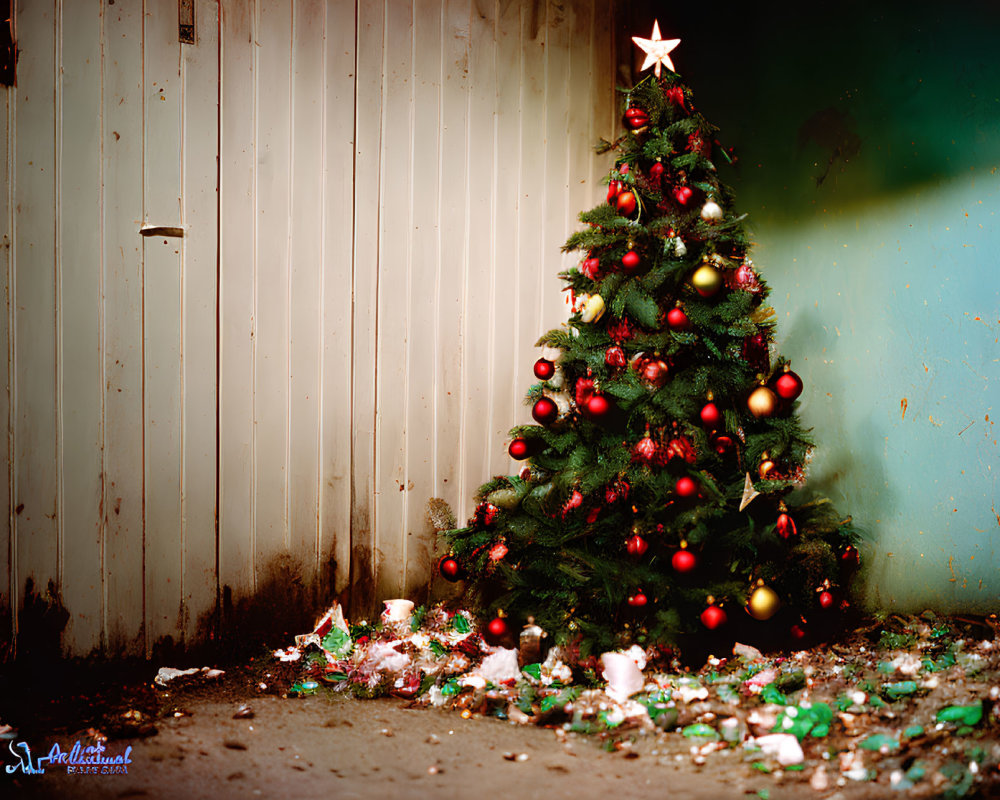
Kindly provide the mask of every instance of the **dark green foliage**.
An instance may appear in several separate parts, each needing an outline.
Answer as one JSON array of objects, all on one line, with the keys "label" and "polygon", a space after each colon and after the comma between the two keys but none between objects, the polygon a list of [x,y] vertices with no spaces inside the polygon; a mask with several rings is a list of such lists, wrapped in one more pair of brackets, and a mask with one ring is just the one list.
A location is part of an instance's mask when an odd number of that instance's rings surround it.
[{"label": "dark green foliage", "polygon": [[[792,504],[788,493],[801,485],[813,440],[799,422],[794,402],[782,401],[772,414],[757,419],[747,407],[747,396],[762,383],[772,384],[786,363],[768,350],[774,334],[774,311],[765,304],[770,289],[746,258],[749,244],[742,217],[733,212],[733,192],[719,181],[713,159],[728,157],[715,141],[715,129],[693,108],[690,91],[670,73],[660,81],[646,79],[626,94],[626,102],[646,109],[651,124],[600,147],[616,156],[610,178],[638,196],[637,212],[624,217],[611,201],[579,215],[586,227],[570,236],[563,249],[581,254],[581,264],[561,276],[575,295],[600,295],[606,305],[603,315],[587,323],[574,311],[567,327],[545,333],[537,344],[561,350],[556,376],[529,388],[528,405],[543,395],[560,398],[565,412],[551,426],[523,425],[510,432],[535,446],[524,477],[499,476],[480,487],[476,514],[464,528],[444,532],[452,552],[472,577],[466,584],[473,604],[485,614],[502,607],[515,621],[531,616],[559,642],[578,641],[583,654],[630,643],[664,643],[699,627],[699,616],[711,595],[734,617],[759,579],[782,597],[786,624],[817,613],[818,586],[842,587],[848,577],[841,554],[857,535],[825,500]],[[721,271],[725,285],[706,298],[691,285],[692,273],[706,263]],[[695,570],[679,575],[670,563],[683,541],[698,560]],[[607,416],[593,420],[586,401],[595,391],[612,401]],[[673,330],[665,320],[675,305],[681,305],[691,325],[685,330]],[[699,415],[710,394],[722,418],[708,429]],[[626,553],[626,541],[641,534],[649,548],[639,558]],[[723,207],[722,220],[702,220],[701,210],[709,199]],[[787,508],[797,531],[784,539],[776,522]],[[679,496],[677,481],[686,476],[696,481],[696,496]],[[629,250],[639,254],[639,267],[627,275],[620,264]],[[740,510],[747,475],[759,496]],[[640,590],[648,600],[644,607],[628,603]],[[685,185],[693,191],[685,202],[674,192]],[[654,163],[662,162],[662,180],[655,180]],[[660,361],[667,366],[665,377],[654,374]],[[675,86],[683,91],[684,105],[677,104]],[[761,464],[767,459],[775,464],[765,475]]]}]

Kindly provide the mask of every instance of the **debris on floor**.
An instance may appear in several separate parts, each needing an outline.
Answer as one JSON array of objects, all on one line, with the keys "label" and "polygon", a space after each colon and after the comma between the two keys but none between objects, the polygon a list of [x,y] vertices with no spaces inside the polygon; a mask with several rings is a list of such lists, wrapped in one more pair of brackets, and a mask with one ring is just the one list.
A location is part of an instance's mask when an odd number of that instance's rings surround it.
[{"label": "debris on floor", "polygon": [[339,606],[331,607],[311,633],[296,637],[294,645],[273,654],[281,662],[295,662],[301,673],[285,690],[290,697],[337,690],[365,698],[389,694],[410,700],[414,705],[453,709],[465,717],[485,716],[552,728],[558,736],[593,734],[607,747],[637,758],[636,744],[653,739],[657,756],[706,765],[716,753],[738,753],[748,769],[786,783],[796,781],[818,793],[863,782],[918,796],[969,797],[985,786],[1000,786],[1000,638],[995,617],[980,621],[939,618],[929,612],[918,618],[892,617],[857,630],[838,641],[782,656],[766,655],[749,645],[737,644],[729,657],[711,657],[699,671],[684,671],[676,661],[664,663],[663,652],[639,648],[582,659],[570,649],[554,647],[543,653],[537,626],[527,625],[520,650],[488,644],[470,612],[415,607],[407,601],[389,601],[379,621],[348,625]]}]

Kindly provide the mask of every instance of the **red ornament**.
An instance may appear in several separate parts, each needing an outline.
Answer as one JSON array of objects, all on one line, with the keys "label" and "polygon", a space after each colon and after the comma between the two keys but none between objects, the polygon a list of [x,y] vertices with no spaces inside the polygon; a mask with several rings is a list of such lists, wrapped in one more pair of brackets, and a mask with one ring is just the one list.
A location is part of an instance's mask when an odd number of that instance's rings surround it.
[{"label": "red ornament", "polygon": [[701,621],[703,625],[710,630],[714,630],[724,625],[727,621],[727,615],[723,610],[714,604],[710,604],[705,609],[700,616]]},{"label": "red ornament", "polygon": [[495,644],[505,637],[508,632],[508,626],[505,620],[500,617],[496,617],[487,624],[484,636],[489,643]]},{"label": "red ornament", "polygon": [[637,461],[641,463],[650,464],[656,460],[658,455],[658,446],[656,442],[648,436],[644,436],[635,446],[633,450],[633,461]]},{"label": "red ornament", "polygon": [[622,189],[622,183],[618,180],[611,180],[608,185],[607,200],[608,203],[613,203]]},{"label": "red ornament", "polygon": [[743,262],[732,274],[730,279],[731,287],[737,289],[754,293],[759,293],[762,289],[757,275],[749,263]]},{"label": "red ornament", "polygon": [[800,641],[806,637],[806,631],[803,625],[797,624],[793,624],[788,631],[793,640]]},{"label": "red ornament", "polygon": [[629,129],[634,130],[640,129],[648,124],[650,120],[648,113],[643,109],[636,107],[631,107],[625,110],[624,123]]},{"label": "red ornament", "polygon": [[580,270],[581,273],[592,280],[597,280],[600,276],[600,262],[598,258],[591,257],[584,260],[581,265]]},{"label": "red ornament", "polygon": [[526,439],[519,437],[512,440],[509,446],[508,450],[510,457],[516,460],[523,460],[530,457],[532,449],[532,443]]},{"label": "red ornament", "polygon": [[536,377],[540,380],[548,380],[554,375],[555,367],[553,362],[544,358],[540,358],[535,362],[533,370]]},{"label": "red ornament", "polygon": [[667,381],[668,365],[661,359],[649,359],[642,367],[640,372],[642,379],[657,388],[661,387]]},{"label": "red ornament", "polygon": [[689,464],[693,464],[697,457],[694,447],[688,439],[683,436],[671,439],[667,446],[668,460],[672,458],[677,457]]},{"label": "red ornament", "polygon": [[848,545],[841,554],[841,562],[844,567],[849,569],[853,569],[859,566],[860,562],[860,555],[857,549],[852,545]]},{"label": "red ornament", "polygon": [[646,596],[641,590],[637,590],[634,595],[630,595],[627,599],[628,605],[635,607],[644,607],[648,601]]},{"label": "red ornament", "polygon": [[590,378],[579,378],[575,385],[575,401],[578,407],[584,407],[594,393],[594,381]]},{"label": "red ornament", "polygon": [[777,519],[776,525],[778,534],[785,539],[797,534],[797,528],[792,518],[786,513],[781,513]]},{"label": "red ornament", "polygon": [[781,374],[775,382],[775,391],[779,397],[789,401],[794,401],[801,393],[803,389],[803,383],[799,376],[786,367],[786,371]]},{"label": "red ornament", "polygon": [[587,524],[593,524],[597,520],[600,515],[601,508],[595,506],[588,511],[586,519]]},{"label": "red ornament", "polygon": [[571,495],[564,505],[563,504],[562,513],[564,518],[568,513],[581,505],[583,501],[583,495],[579,491],[574,489]]},{"label": "red ornament", "polygon": [[439,562],[439,572],[443,578],[451,582],[456,582],[461,579],[463,570],[458,562],[450,556],[445,556]]},{"label": "red ornament", "polygon": [[640,262],[640,257],[634,250],[630,250],[622,256],[621,264],[627,274],[632,274],[639,268]]},{"label": "red ornament", "polygon": [[498,541],[490,550],[488,556],[490,561],[494,561],[495,562],[503,559],[505,555],[510,551],[503,541]]},{"label": "red ornament", "polygon": [[818,601],[821,608],[828,609],[834,605],[835,599],[831,592],[825,590],[819,594]]},{"label": "red ornament", "polygon": [[672,555],[671,564],[674,570],[679,573],[688,573],[694,570],[697,564],[697,560],[694,554],[687,549],[681,548]]},{"label": "red ornament", "polygon": [[612,346],[607,349],[605,353],[605,363],[609,366],[617,368],[620,368],[625,366],[627,362],[626,356],[623,350],[620,346]]},{"label": "red ornament", "polygon": [[719,435],[712,438],[712,445],[718,455],[723,455],[733,446],[733,441],[731,437],[724,435]]},{"label": "red ornament", "polygon": [[686,205],[693,195],[693,190],[689,187],[685,185],[681,185],[676,187],[673,192],[675,200],[681,205]]},{"label": "red ornament", "polygon": [[605,501],[609,506],[620,500],[627,499],[630,487],[627,481],[621,479],[606,488]]},{"label": "red ornament", "polygon": [[684,93],[682,88],[678,86],[674,86],[664,90],[664,95],[667,100],[683,108],[684,106]]},{"label": "red ornament", "polygon": [[671,329],[680,331],[687,330],[690,326],[690,321],[683,309],[679,307],[675,307],[668,312],[667,317],[667,323]]},{"label": "red ornament", "polygon": [[472,522],[472,527],[480,528],[483,527],[490,527],[495,523],[500,512],[498,507],[488,502],[484,501],[476,506]]},{"label": "red ornament", "polygon": [[743,344],[742,353],[743,358],[748,362],[754,371],[759,372],[764,372],[768,371],[770,363],[770,359],[767,341],[763,334],[756,334],[745,339]]},{"label": "red ornament", "polygon": [[532,416],[540,425],[549,425],[557,419],[559,413],[558,408],[554,402],[548,397],[541,397],[535,403],[532,409]]},{"label": "red ornament", "polygon": [[600,422],[606,419],[611,410],[612,406],[606,396],[599,394],[593,394],[586,404],[586,411],[589,417],[596,421]]},{"label": "red ornament", "polygon": [[621,175],[627,175],[630,170],[630,165],[627,163],[623,163],[618,166],[618,170]]},{"label": "red ornament", "polygon": [[612,340],[619,344],[631,338],[633,330],[630,324],[628,318],[622,318],[608,324],[606,329],[607,333]]},{"label": "red ornament", "polygon": [[721,414],[714,402],[707,402],[700,412],[700,417],[704,425],[709,428],[717,428],[721,420]]},{"label": "red ornament", "polygon": [[678,496],[683,497],[690,497],[696,495],[698,491],[698,486],[697,482],[688,476],[683,476],[678,479],[675,485],[675,490]]},{"label": "red ornament", "polygon": [[648,173],[650,180],[656,183],[660,182],[665,171],[665,168],[662,162],[656,161],[651,166]]},{"label": "red ornament", "polygon": [[642,536],[634,535],[627,540],[626,549],[629,555],[636,557],[640,557],[648,550],[648,544]]},{"label": "red ornament", "polygon": [[637,199],[634,193],[630,190],[625,190],[618,194],[615,203],[617,209],[623,216],[630,216],[636,211],[637,205]]}]

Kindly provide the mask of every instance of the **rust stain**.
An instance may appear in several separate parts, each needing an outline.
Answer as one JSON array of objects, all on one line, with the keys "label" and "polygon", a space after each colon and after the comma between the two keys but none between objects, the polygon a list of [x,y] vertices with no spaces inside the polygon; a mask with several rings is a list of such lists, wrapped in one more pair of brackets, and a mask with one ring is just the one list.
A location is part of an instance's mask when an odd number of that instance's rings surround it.
[{"label": "rust stain", "polygon": [[955,574],[953,566],[954,556],[949,556],[949,567],[952,576],[949,580],[949,582],[957,582],[957,578]]},{"label": "rust stain", "polygon": [[908,401],[905,397],[900,400],[901,414],[901,418],[905,421],[905,415],[908,405]]}]

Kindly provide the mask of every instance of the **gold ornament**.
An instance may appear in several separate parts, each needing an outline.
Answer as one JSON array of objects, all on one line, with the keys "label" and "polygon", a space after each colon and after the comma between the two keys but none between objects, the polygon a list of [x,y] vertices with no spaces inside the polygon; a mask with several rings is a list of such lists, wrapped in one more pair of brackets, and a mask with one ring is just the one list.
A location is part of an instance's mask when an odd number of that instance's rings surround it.
[{"label": "gold ornament", "polygon": [[762,385],[757,387],[749,396],[747,400],[747,406],[754,417],[758,418],[771,416],[777,408],[777,397],[773,391],[767,387]]},{"label": "gold ornament", "polygon": [[581,313],[581,321],[585,323],[597,322],[603,314],[605,309],[605,304],[603,298],[599,295],[592,295],[586,300]]},{"label": "gold ornament", "polygon": [[776,592],[763,584],[762,580],[758,580],[758,584],[749,597],[746,609],[751,616],[760,621],[770,619],[777,612],[780,606],[780,600]]},{"label": "gold ornament", "polygon": [[672,71],[676,72],[669,54],[679,43],[681,39],[662,40],[658,20],[654,20],[653,30],[650,39],[645,39],[638,37],[632,37],[635,44],[647,54],[641,69],[642,72],[655,65],[655,76],[660,79],[661,73],[661,64],[665,65]]},{"label": "gold ornament", "polygon": [[702,264],[692,275],[690,280],[691,284],[702,297],[709,297],[717,293],[721,288],[723,284],[723,276],[719,270],[709,264]]},{"label": "gold ornament", "polygon": [[770,458],[768,453],[766,452],[762,454],[760,466],[759,467],[759,474],[762,479],[766,479],[768,474],[775,469],[776,465]]}]

